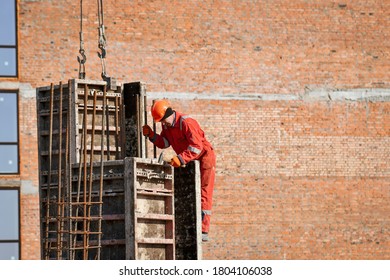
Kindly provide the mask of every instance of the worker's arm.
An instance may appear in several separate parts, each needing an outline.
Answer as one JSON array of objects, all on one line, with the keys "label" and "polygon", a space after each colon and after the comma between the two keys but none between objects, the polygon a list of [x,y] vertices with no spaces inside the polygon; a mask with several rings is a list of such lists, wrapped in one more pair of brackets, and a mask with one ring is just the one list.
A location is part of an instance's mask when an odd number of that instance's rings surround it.
[{"label": "worker's arm", "polygon": [[143,128],[143,135],[148,137],[151,142],[159,148],[162,149],[168,148],[170,145],[169,141],[164,137],[165,134],[164,129],[161,133],[161,135],[158,134],[153,131],[148,125],[144,125]]},{"label": "worker's arm", "polygon": [[183,121],[182,126],[182,130],[189,144],[187,148],[183,152],[178,155],[178,157],[183,165],[193,160],[197,159],[203,150],[203,145],[204,133],[201,129],[197,121],[191,118],[188,118]]}]

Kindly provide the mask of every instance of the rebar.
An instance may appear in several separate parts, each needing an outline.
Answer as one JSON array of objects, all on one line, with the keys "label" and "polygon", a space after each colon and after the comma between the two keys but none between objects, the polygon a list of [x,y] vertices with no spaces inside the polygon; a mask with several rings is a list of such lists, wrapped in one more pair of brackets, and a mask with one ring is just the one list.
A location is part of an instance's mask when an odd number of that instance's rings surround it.
[{"label": "rebar", "polygon": [[[83,151],[85,148],[84,146],[86,145],[84,137],[80,137],[79,159],[78,174],[77,188],[76,199],[76,203],[80,203],[81,184],[83,165]],[[71,259],[75,259],[75,253],[74,249],[76,242],[77,236],[78,235],[73,233],[76,232],[78,228],[78,221],[75,221],[74,226],[74,230],[72,230],[72,225],[71,228],[71,235],[74,234],[74,236],[72,242],[72,255]],[[83,113],[83,119],[81,129],[81,134],[84,135],[84,130],[88,129],[85,126],[85,121],[87,116]],[[72,197],[72,192],[71,190],[69,195],[71,202],[70,212],[70,216],[72,216],[73,211],[72,204],[73,206]],[[75,216],[78,217],[79,209],[79,207],[76,207],[75,212]],[[86,103],[84,106],[86,107]],[[72,189],[71,186],[70,189]]]},{"label": "rebar", "polygon": [[[144,107],[143,105],[144,109],[144,124],[147,125],[147,98],[145,94],[144,96]],[[144,158],[148,158],[148,141],[146,140],[144,141],[145,145],[145,154]]]},{"label": "rebar", "polygon": [[53,121],[53,114],[54,92],[54,87],[53,83],[51,83],[50,92],[50,99],[49,104],[50,108],[49,119],[49,149],[48,153],[49,159],[49,164],[47,190],[46,212],[45,229],[45,259],[49,259],[50,250],[49,249],[49,228],[50,206],[50,190],[51,186],[52,160],[52,143]]},{"label": "rebar", "polygon": [[57,214],[57,258],[58,260],[62,259],[62,233],[61,235],[62,229],[62,209],[63,205],[62,200],[62,181],[61,183],[62,177],[61,175],[62,171],[62,109],[63,87],[61,81],[59,84],[60,89],[59,104],[59,126],[58,131],[59,133],[58,138],[59,136],[59,140],[58,169],[58,191]]},{"label": "rebar", "polygon": [[[153,145],[153,157],[156,158],[157,158],[157,150],[156,145]],[[153,118],[153,130],[156,134],[156,123]],[[153,100],[152,103],[152,109],[155,103],[155,100]]]},{"label": "rebar", "polygon": [[[88,86],[86,83],[84,86],[84,120],[83,124],[84,128],[83,133],[84,142],[83,157],[83,162],[84,166],[83,171],[83,202],[84,200],[83,208],[83,212],[84,218],[86,217],[87,209],[87,117],[88,111],[87,113],[88,91]],[[88,258],[87,239],[87,235],[85,231],[85,230],[87,226],[87,222],[85,218],[83,221],[83,226],[84,232],[83,236],[84,246],[83,256],[84,260],[87,260]]]},{"label": "rebar", "polygon": [[[105,93],[106,97],[104,99],[105,105],[102,106],[105,107],[105,111],[104,115],[106,123],[105,128],[103,125],[102,129],[106,129],[106,140],[107,156],[107,160],[110,160],[110,128],[109,115],[110,107],[108,103],[107,92]],[[104,93],[103,94],[104,96]]]},{"label": "rebar", "polygon": [[126,135],[125,130],[126,132],[125,123],[125,112],[123,104],[123,96],[121,96],[120,101],[120,108],[119,106],[120,114],[120,120],[121,126],[120,131],[121,129],[121,159],[122,159],[126,157]]},{"label": "rebar", "polygon": [[[99,217],[102,217],[102,210],[103,202],[102,204],[103,186],[104,166],[103,167],[104,151],[104,121],[105,117],[104,116],[106,113],[105,108],[106,104],[106,86],[104,86],[103,93],[103,102],[102,121],[102,125],[103,131],[102,129],[101,146],[100,169],[100,174],[99,195]],[[101,251],[101,235],[102,234],[98,235],[98,252],[97,257],[98,261],[100,259]],[[98,224],[98,231],[101,232],[102,220],[103,219],[99,219]]]},{"label": "rebar", "polygon": [[116,154],[116,158],[114,159],[119,159],[120,156],[119,151],[119,100],[118,102],[119,97],[117,96],[115,96],[115,138]]},{"label": "rebar", "polygon": [[140,117],[139,119],[140,113],[140,105],[139,107],[140,101],[140,96],[137,94],[135,94],[136,100],[136,123],[137,129],[136,127],[137,135],[137,157],[141,157],[141,142],[142,132],[140,128]]},{"label": "rebar", "polygon": [[72,259],[71,248],[71,241],[72,243],[71,236],[72,222],[71,218],[72,210],[71,206],[72,200],[72,179],[71,181],[72,175],[71,154],[70,143],[71,143],[70,139],[71,135],[70,130],[71,126],[72,104],[72,99],[71,82],[69,79],[68,84],[68,102],[67,117],[66,140],[66,152],[65,150],[66,158],[66,171],[67,169],[65,180],[66,180],[66,184],[67,210],[67,214],[69,218],[67,225],[68,228],[67,241],[68,248],[67,253],[68,259]]},{"label": "rebar", "polygon": [[[86,231],[88,232],[87,241],[87,246],[89,246],[89,235],[91,223],[91,215],[92,197],[93,175],[93,162],[94,146],[95,126],[96,106],[97,96],[96,91],[94,91],[93,100],[93,108],[92,123],[91,142],[90,153],[89,180],[88,204],[88,212],[87,217],[88,221]],[[88,252],[88,247],[87,249],[87,254]]]}]

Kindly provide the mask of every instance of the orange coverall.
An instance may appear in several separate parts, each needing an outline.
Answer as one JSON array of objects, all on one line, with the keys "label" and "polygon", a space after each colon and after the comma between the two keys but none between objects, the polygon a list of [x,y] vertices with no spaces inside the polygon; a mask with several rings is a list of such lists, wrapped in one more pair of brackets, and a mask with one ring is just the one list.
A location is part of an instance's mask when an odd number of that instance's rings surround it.
[{"label": "orange coverall", "polygon": [[202,232],[208,233],[210,224],[210,220],[212,205],[212,199],[214,187],[215,175],[216,157],[212,146],[206,139],[203,131],[197,121],[194,119],[175,111],[175,116],[171,127],[162,124],[162,130],[160,135],[156,134],[153,138],[150,139],[158,148],[163,149],[171,146],[176,153],[182,165],[183,165],[193,160],[199,160],[200,164],[201,182],[201,199],[202,221]]}]

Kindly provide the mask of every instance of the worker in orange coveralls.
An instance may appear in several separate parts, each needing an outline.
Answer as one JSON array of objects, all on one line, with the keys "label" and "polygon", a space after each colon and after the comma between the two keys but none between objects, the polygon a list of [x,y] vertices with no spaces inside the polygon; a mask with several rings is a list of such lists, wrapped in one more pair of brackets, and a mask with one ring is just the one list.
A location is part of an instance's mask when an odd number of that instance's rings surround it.
[{"label": "worker in orange coveralls", "polygon": [[201,182],[202,239],[202,241],[208,241],[208,234],[209,230],[212,205],[212,198],[214,186],[215,175],[216,157],[212,145],[206,139],[203,131],[196,120],[188,116],[174,110],[172,108],[167,100],[163,99],[155,102],[151,109],[152,116],[155,122],[161,122],[162,126],[162,130],[160,135],[155,133],[148,124],[143,126],[143,135],[149,137],[149,140],[160,149],[164,149],[171,146],[177,155],[171,159],[170,164],[174,167],[180,167],[193,160],[199,160],[200,164]]}]

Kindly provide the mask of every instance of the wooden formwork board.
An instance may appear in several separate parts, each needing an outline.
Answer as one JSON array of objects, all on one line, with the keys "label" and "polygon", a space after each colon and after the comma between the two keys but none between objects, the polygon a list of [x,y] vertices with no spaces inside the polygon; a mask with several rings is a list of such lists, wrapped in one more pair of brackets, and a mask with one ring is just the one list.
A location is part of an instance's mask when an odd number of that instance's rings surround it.
[{"label": "wooden formwork board", "polygon": [[126,202],[125,200],[126,216],[126,259],[175,259],[175,239],[174,184],[173,169],[170,165],[158,163],[155,159],[129,158],[126,164],[126,177],[125,192]]}]

